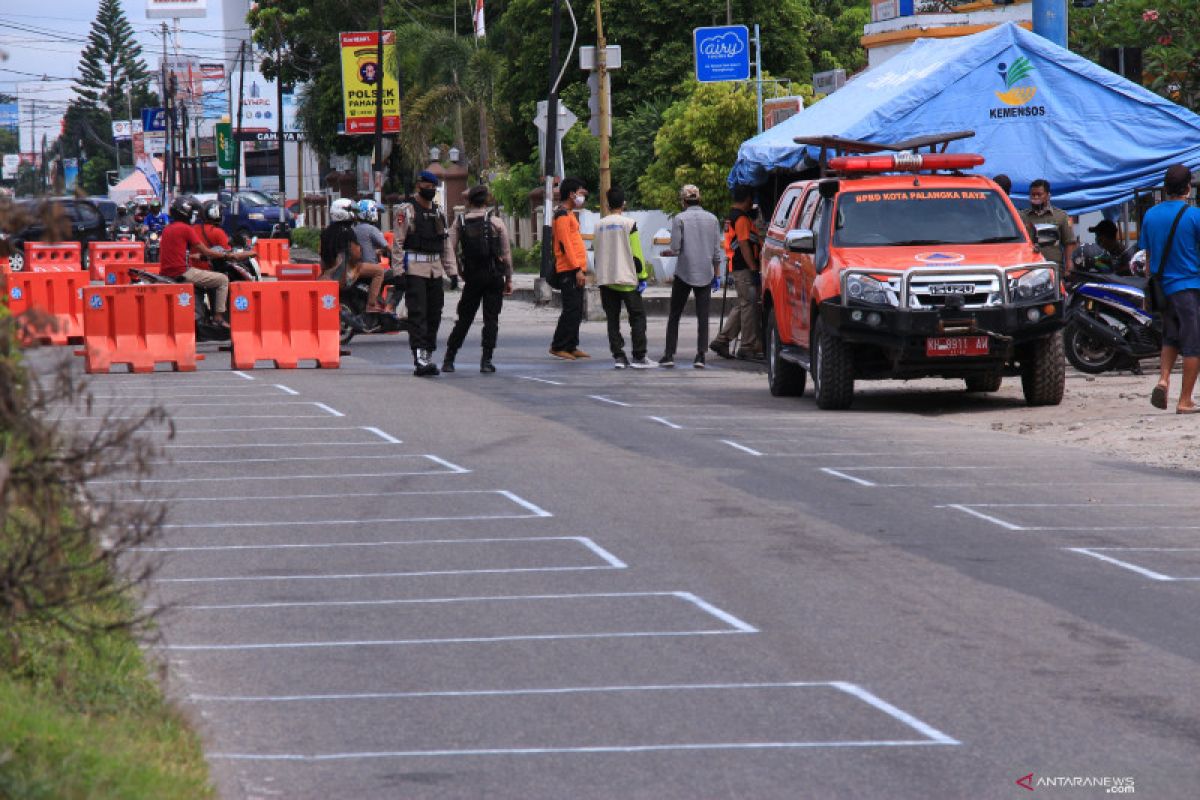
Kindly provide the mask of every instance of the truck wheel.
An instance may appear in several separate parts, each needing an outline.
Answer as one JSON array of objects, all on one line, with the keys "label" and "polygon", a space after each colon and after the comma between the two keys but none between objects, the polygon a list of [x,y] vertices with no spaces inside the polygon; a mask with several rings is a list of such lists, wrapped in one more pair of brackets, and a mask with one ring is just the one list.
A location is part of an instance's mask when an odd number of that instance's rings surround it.
[{"label": "truck wheel", "polygon": [[1115,369],[1118,359],[1118,354],[1115,348],[1096,340],[1078,325],[1070,322],[1063,332],[1063,342],[1066,358],[1076,370],[1090,374],[1099,374]]},{"label": "truck wheel", "polygon": [[1028,406],[1058,405],[1062,401],[1065,385],[1065,365],[1062,332],[1056,332],[1051,335],[1025,345],[1020,357],[1020,367],[1023,392]]},{"label": "truck wheel", "polygon": [[1001,372],[991,373],[993,374],[973,376],[965,378],[966,391],[971,392],[989,393],[998,391],[1001,388],[1003,376]]},{"label": "truck wheel", "polygon": [[770,393],[774,396],[802,396],[805,389],[807,374],[803,368],[780,357],[780,352],[782,345],[778,330],[774,309],[768,309],[766,321],[766,339],[767,349],[766,354],[767,374]]},{"label": "truck wheel", "polygon": [[852,354],[848,345],[835,334],[828,330],[823,320],[818,317],[813,335],[812,370],[816,404],[820,409],[837,410],[849,408],[852,402],[854,385]]}]

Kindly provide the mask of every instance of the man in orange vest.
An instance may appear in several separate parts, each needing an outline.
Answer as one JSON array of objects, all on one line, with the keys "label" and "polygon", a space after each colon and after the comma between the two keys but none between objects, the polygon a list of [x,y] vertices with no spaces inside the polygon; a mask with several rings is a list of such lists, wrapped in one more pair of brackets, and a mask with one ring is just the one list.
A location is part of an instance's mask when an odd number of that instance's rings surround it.
[{"label": "man in orange vest", "polygon": [[724,326],[708,348],[724,358],[731,358],[730,343],[740,335],[739,358],[760,360],[763,356],[759,333],[760,328],[758,295],[760,282],[760,244],[753,213],[753,187],[738,184],[732,191],[733,205],[726,222],[727,253],[730,258],[730,267],[737,294],[737,304]]},{"label": "man in orange vest", "polygon": [[566,177],[559,186],[560,204],[554,213],[553,228],[553,244],[556,260],[556,282],[561,293],[562,309],[549,352],[551,356],[564,360],[575,360],[591,357],[579,348],[579,330],[582,320],[584,289],[587,279],[587,253],[575,212],[585,205],[588,192],[578,178]]}]

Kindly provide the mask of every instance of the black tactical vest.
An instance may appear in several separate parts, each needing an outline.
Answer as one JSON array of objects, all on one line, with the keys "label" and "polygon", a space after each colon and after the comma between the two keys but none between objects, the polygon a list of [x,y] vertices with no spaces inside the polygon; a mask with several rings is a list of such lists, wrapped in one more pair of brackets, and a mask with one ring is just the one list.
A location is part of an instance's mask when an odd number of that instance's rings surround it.
[{"label": "black tactical vest", "polygon": [[404,249],[411,252],[439,255],[443,253],[444,244],[447,234],[444,218],[435,203],[429,209],[415,202],[411,205],[414,210],[414,217],[409,227],[404,244]]}]

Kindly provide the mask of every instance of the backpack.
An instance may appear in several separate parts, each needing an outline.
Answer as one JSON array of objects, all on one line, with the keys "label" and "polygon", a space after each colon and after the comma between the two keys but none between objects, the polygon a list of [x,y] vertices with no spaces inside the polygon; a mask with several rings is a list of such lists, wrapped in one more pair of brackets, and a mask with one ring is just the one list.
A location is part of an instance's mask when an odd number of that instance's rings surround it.
[{"label": "backpack", "polygon": [[459,240],[464,268],[464,272],[497,276],[504,272],[500,259],[501,248],[495,228],[491,223],[492,212],[488,211],[484,215],[467,218],[465,214],[459,216],[460,235]]}]

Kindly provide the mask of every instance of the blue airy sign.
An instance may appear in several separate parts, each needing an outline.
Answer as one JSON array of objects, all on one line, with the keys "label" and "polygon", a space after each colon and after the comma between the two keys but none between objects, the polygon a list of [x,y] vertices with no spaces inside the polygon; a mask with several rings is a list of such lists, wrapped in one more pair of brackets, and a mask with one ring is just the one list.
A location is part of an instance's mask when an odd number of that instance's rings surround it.
[{"label": "blue airy sign", "polygon": [[748,80],[750,76],[750,38],[748,28],[742,24],[733,26],[701,27],[694,29],[693,34],[696,78],[699,82],[739,81]]}]

